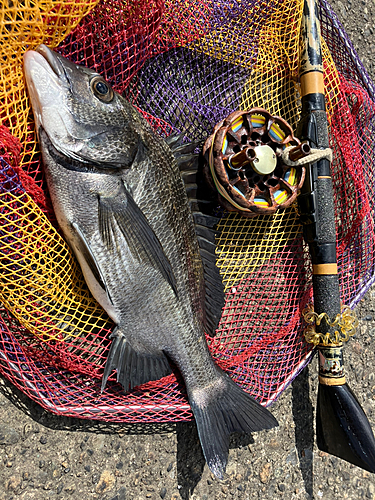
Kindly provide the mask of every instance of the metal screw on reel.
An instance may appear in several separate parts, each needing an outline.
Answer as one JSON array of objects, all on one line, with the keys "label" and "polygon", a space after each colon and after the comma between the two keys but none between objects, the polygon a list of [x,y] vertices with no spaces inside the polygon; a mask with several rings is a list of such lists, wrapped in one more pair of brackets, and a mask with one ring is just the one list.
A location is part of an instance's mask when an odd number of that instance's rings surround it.
[{"label": "metal screw on reel", "polygon": [[290,205],[295,199],[303,183],[305,175],[305,168],[285,165],[281,158],[283,151],[286,147],[292,146],[289,158],[293,160],[309,154],[309,148],[307,144],[301,144],[298,138],[294,137],[292,129],[284,119],[270,114],[263,108],[254,108],[248,111],[237,111],[232,113],[224,120],[215,126],[213,133],[206,141],[203,148],[203,154],[206,161],[204,170],[211,186],[217,191],[220,204],[229,211],[236,211],[247,217],[253,217],[259,214],[271,214]]}]

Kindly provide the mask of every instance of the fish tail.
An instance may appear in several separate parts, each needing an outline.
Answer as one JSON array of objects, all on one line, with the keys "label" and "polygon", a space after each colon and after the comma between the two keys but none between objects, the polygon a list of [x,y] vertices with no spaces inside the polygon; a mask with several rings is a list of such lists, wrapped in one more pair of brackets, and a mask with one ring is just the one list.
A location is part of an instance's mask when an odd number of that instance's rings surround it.
[{"label": "fish tail", "polygon": [[206,394],[202,399],[202,391],[195,395],[193,390],[189,398],[196,422],[199,436],[205,459],[211,472],[219,479],[223,479],[228,459],[230,434],[234,432],[249,433],[278,426],[278,422],[269,411],[262,406],[246,393],[227,376],[222,372],[225,384],[220,381],[220,385],[225,386],[221,392],[215,391],[208,399]]}]

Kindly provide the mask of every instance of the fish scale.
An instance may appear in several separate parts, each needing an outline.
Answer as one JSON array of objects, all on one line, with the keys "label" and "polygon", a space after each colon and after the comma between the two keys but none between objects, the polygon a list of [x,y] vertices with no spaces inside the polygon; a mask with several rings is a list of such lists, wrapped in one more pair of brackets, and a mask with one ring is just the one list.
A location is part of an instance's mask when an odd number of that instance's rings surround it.
[{"label": "fish scale", "polygon": [[[229,435],[233,432],[250,432],[273,427],[278,424],[273,416],[232,381],[212,360],[205,338],[205,329],[215,330],[221,311],[224,295],[219,273],[213,272],[215,260],[214,230],[203,230],[205,238],[214,235],[211,242],[206,241],[204,252],[205,266],[210,272],[210,279],[205,279],[198,239],[179,165],[196,169],[196,158],[191,147],[182,145],[180,139],[170,138],[168,144],[154,133],[145,119],[121,96],[112,91],[108,83],[92,70],[74,64],[42,45],[35,51],[28,51],[24,58],[25,75],[39,135],[47,182],[57,220],[80,265],[91,292],[115,323],[102,381],[102,390],[113,370],[117,370],[117,379],[127,391],[140,384],[163,377],[172,372],[168,360],[173,360],[182,374],[195,418],[204,455],[211,471],[219,478],[223,477],[228,457]],[[211,228],[212,217],[200,213],[200,227]]]}]

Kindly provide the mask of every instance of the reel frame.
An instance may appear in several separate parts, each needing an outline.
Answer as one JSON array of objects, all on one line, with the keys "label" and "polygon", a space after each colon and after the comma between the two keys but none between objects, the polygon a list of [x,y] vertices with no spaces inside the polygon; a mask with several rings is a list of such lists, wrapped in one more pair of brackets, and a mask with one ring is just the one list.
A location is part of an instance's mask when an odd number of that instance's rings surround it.
[{"label": "reel frame", "polygon": [[282,152],[289,146],[298,157],[300,150],[303,157],[303,145],[294,135],[291,126],[281,117],[273,116],[263,108],[253,108],[247,111],[235,111],[216,125],[212,134],[206,141],[203,147],[203,152],[205,163],[203,168],[205,176],[211,188],[218,193],[218,201],[227,211],[236,211],[247,217],[253,217],[259,214],[272,214],[291,205],[296,198],[305,178],[305,167],[286,165],[282,160]]}]

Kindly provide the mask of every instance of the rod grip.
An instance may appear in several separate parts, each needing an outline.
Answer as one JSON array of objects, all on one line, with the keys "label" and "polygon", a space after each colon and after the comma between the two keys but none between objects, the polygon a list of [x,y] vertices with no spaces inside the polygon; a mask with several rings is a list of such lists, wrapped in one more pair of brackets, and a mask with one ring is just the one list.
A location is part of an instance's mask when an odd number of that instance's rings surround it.
[{"label": "rod grip", "polygon": [[[311,257],[313,273],[314,309],[317,314],[326,313],[333,319],[341,311],[339,282],[337,271],[336,238],[335,216],[333,194],[332,180],[329,174],[329,161],[322,160],[317,164],[311,165],[308,182],[311,185],[305,186],[305,191],[299,199],[299,205],[305,240],[308,243]],[[326,323],[321,323],[320,332],[324,334],[331,330]],[[319,175],[319,171],[324,173],[329,175]]]}]

